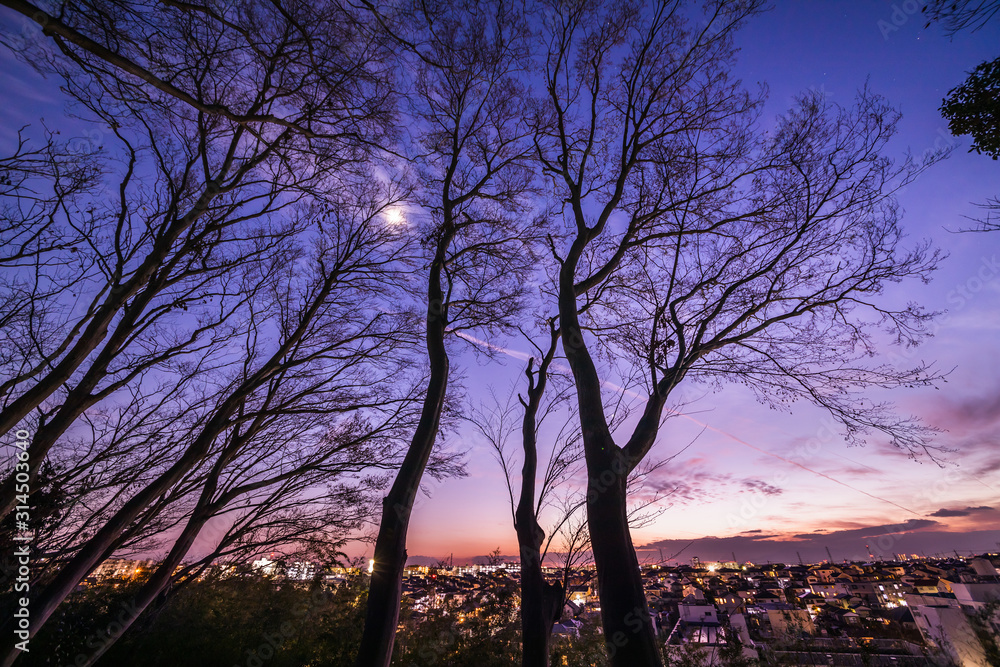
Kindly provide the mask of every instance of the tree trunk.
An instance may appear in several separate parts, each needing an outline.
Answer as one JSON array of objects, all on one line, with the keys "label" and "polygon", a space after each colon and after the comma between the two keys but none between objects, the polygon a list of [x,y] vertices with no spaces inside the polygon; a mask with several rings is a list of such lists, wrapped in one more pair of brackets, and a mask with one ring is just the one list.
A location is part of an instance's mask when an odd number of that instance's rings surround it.
[{"label": "tree trunk", "polygon": [[550,654],[549,650],[553,626],[562,614],[563,588],[561,582],[553,584],[546,582],[543,576],[540,549],[545,534],[532,515],[525,524],[518,520],[517,533],[520,550],[521,623],[522,633],[522,667],[548,667]]},{"label": "tree trunk", "polygon": [[603,629],[610,663],[614,667],[659,667],[663,663],[645,596],[641,573],[628,527],[626,486],[627,474],[622,455],[614,455],[612,464],[595,474],[591,470],[588,486],[587,508],[593,554],[597,573]]},{"label": "tree trunk", "polygon": [[406,536],[414,501],[437,435],[446,394],[449,369],[449,361],[444,343],[447,314],[441,282],[441,273],[451,234],[444,234],[438,244],[436,256],[429,275],[426,343],[430,365],[430,378],[418,425],[399,471],[389,492],[383,501],[382,516],[373,556],[374,563],[369,588],[364,629],[355,665],[359,667],[390,667],[402,593],[402,579],[407,557]]}]

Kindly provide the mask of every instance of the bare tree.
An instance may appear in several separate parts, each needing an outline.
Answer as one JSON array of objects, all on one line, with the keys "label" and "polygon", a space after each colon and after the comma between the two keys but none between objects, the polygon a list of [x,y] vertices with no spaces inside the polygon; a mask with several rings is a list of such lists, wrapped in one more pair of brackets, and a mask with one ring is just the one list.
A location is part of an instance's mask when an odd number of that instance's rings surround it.
[{"label": "bare tree", "polygon": [[941,22],[950,36],[967,29],[973,31],[981,29],[1000,11],[1000,3],[996,0],[931,0],[921,9],[928,19],[927,26],[934,22]]},{"label": "bare tree", "polygon": [[[527,385],[514,404],[512,397],[504,403],[494,398],[494,403],[473,412],[470,418],[491,447],[504,472],[509,494],[513,523],[519,544],[523,665],[549,665],[552,626],[561,616],[567,600],[569,583],[573,570],[590,554],[590,540],[586,522],[580,511],[586,505],[586,492],[566,489],[580,471],[583,457],[578,421],[570,405],[571,392],[564,373],[553,367],[560,337],[553,320],[547,320],[549,338],[544,345],[539,345],[526,336],[539,356],[530,359],[525,370]],[[630,507],[627,516],[633,529],[648,524],[665,508],[657,507],[663,494],[655,493]],[[671,458],[657,461],[645,461],[630,473],[628,484],[629,495],[634,499],[647,478],[670,462]],[[545,580],[542,567],[556,537],[561,539],[562,579],[553,584]],[[559,417],[561,426],[547,438],[551,440],[546,463],[539,479],[539,437],[545,422]],[[629,412],[623,393],[611,399],[616,404],[603,406],[605,411],[614,414],[612,424],[625,420]],[[556,514],[548,530],[541,528],[542,514],[553,509]],[[522,458],[520,472],[516,471],[517,452]]]},{"label": "bare tree", "polygon": [[[515,411],[510,403],[505,408],[498,404],[473,416],[473,421],[493,448],[503,468],[509,492],[513,522],[518,541],[521,567],[520,572],[522,651],[522,665],[546,667],[549,663],[549,646],[553,625],[560,618],[564,597],[562,584],[545,582],[542,566],[542,547],[546,535],[539,522],[539,514],[549,499],[550,492],[565,478],[579,458],[576,439],[564,431],[557,436],[540,484],[538,480],[538,434],[541,423],[565,401],[565,394],[543,402],[558,344],[558,331],[550,320],[548,344],[537,348],[540,356],[536,369],[534,356],[525,370],[527,385],[524,396],[517,394],[522,410],[519,430],[511,427]],[[519,433],[523,460],[520,475],[520,489],[515,501],[513,460],[507,446],[509,437],[516,429]]]},{"label": "bare tree", "polygon": [[392,15],[379,14],[395,42],[404,48],[412,78],[411,116],[419,144],[414,161],[421,182],[417,202],[426,216],[423,226],[426,251],[426,345],[430,371],[421,417],[401,466],[384,502],[374,553],[364,631],[356,663],[360,667],[389,667],[397,625],[406,557],[406,536],[414,500],[438,433],[448,391],[450,362],[446,343],[464,330],[475,329],[489,333],[509,328],[523,294],[525,278],[531,271],[537,224],[528,205],[534,173],[525,164],[530,148],[530,130],[521,111],[526,90],[518,81],[526,52],[524,18],[508,3],[485,1],[456,6],[446,3],[416,3],[402,6]]},{"label": "bare tree", "polygon": [[[271,253],[265,238],[279,241],[291,231],[261,227],[248,235],[248,220],[264,220],[325,184],[326,175],[364,159],[389,132],[394,108],[382,48],[341,6],[306,3],[240,5],[220,14],[207,5],[175,3],[166,11],[129,3],[68,3],[58,14],[106,46],[80,50],[49,30],[63,55],[46,50],[44,41],[17,52],[33,65],[64,77],[67,89],[95,119],[108,144],[120,145],[118,181],[80,205],[57,210],[65,228],[79,235],[99,226],[113,232],[85,237],[87,242],[62,248],[87,257],[63,285],[72,285],[80,299],[69,321],[27,337],[31,360],[4,382],[0,432],[6,432],[40,409],[29,455],[37,467],[54,442],[89,408],[153,365],[164,363],[199,345],[224,317],[190,332],[191,340],[174,340],[138,357],[129,351],[158,339],[151,333],[166,320],[220,295],[207,286],[253,257]],[[107,51],[114,46],[131,62],[142,59],[144,72],[165,76],[200,102],[189,106],[149,85],[149,77],[126,68]],[[1,493],[4,514],[14,505],[11,481],[6,479]],[[23,3],[18,8],[44,20],[45,13]],[[292,114],[288,123],[273,120],[277,110]],[[46,309],[71,307],[67,299]]]},{"label": "bare tree", "polygon": [[36,44],[22,35],[6,35],[3,42],[37,66],[56,66],[58,61],[49,44],[81,70],[104,79],[120,98],[181,104],[202,115],[216,118],[231,126],[282,131],[314,139],[319,138],[356,143],[378,142],[392,92],[384,65],[384,45],[369,39],[373,34],[365,25],[369,15],[337,2],[292,0],[241,3],[237,6],[205,1],[94,0],[35,3],[19,0],[4,0],[1,4],[37,25],[45,38]]},{"label": "bare tree", "polygon": [[[88,51],[52,54],[37,45],[22,54],[34,64],[63,76],[69,93],[106,134],[106,177],[112,185],[103,191],[67,186],[73,165],[49,150],[44,169],[34,168],[23,150],[5,165],[9,173],[30,171],[31,179],[10,178],[8,195],[17,212],[43,230],[33,245],[24,241],[10,287],[30,286],[35,297],[32,313],[67,313],[71,317],[37,317],[26,329],[27,352],[4,388],[3,429],[29,422],[34,434],[29,451],[33,473],[52,457],[63,489],[79,492],[66,519],[50,536],[51,552],[40,569],[32,605],[36,632],[78,582],[111,553],[149,544],[172,526],[187,526],[169,558],[182,558],[201,525],[250,490],[242,483],[235,498],[218,489],[232,469],[245,472],[253,433],[289,415],[323,415],[334,422],[339,414],[387,409],[411,401],[398,358],[413,340],[410,318],[398,312],[401,273],[408,265],[408,233],[385,222],[385,210],[400,192],[362,162],[390,132],[393,107],[382,48],[344,9],[333,5],[262,3],[225,9],[183,4],[164,12],[118,11],[119,5],[68,8],[64,13],[123,49],[139,49],[157,69],[210,103],[241,109],[240,117],[208,112],[151,89]],[[46,178],[51,191],[40,215],[23,206]],[[62,262],[62,273],[33,271],[29,261]],[[325,469],[315,461],[289,468],[294,476]],[[270,119],[271,111],[296,114],[292,125]],[[4,485],[4,506],[14,505],[13,485]],[[8,665],[17,653],[4,641],[3,663]],[[91,184],[96,177],[85,171],[74,179]]]},{"label": "bare tree", "polygon": [[[919,170],[909,161],[898,167],[881,154],[897,120],[894,110],[865,90],[852,110],[835,108],[808,94],[767,133],[758,124],[759,102],[728,77],[734,30],[757,9],[757,2],[709,2],[704,23],[686,22],[683,3],[560,6],[548,22],[547,99],[539,114],[538,157],[552,184],[552,197],[564,202],[570,237],[561,249],[553,248],[559,267],[557,298],[563,347],[574,378],[588,477],[587,514],[600,592],[605,639],[612,665],[661,665],[628,523],[627,477],[653,447],[668,398],[684,378],[716,384],[731,381],[748,385],[763,402],[779,407],[801,397],[829,409],[852,439],[875,430],[911,453],[935,453],[923,427],[859,396],[861,388],[929,385],[936,377],[925,365],[911,370],[865,364],[883,330],[903,345],[919,342],[929,315],[913,304],[896,310],[874,302],[886,284],[908,278],[926,279],[938,257],[924,245],[905,251],[893,192]],[[603,408],[601,376],[592,350],[596,345],[608,355],[642,369],[648,393],[640,419],[623,444],[617,444]]]},{"label": "bare tree", "polygon": [[303,213],[319,223],[313,249],[275,255],[273,271],[264,272],[268,290],[258,290],[246,310],[241,343],[218,353],[226,362],[212,366],[199,379],[204,386],[217,386],[202,401],[194,420],[180,420],[158,434],[161,445],[174,455],[146,473],[142,486],[117,490],[124,500],[115,503],[87,535],[79,533],[81,540],[33,600],[33,630],[40,628],[69,593],[97,564],[120,548],[146,517],[155,517],[166,504],[198,498],[181,512],[182,526],[164,562],[135,601],[140,611],[169,583],[173,569],[182,560],[206,523],[242,502],[249,508],[257,497],[270,498],[264,508],[291,494],[301,496],[324,480],[330,484],[350,484],[343,475],[379,464],[391,465],[396,432],[413,424],[412,404],[416,395],[407,379],[406,356],[414,340],[411,317],[389,311],[407,263],[399,260],[407,245],[400,242],[401,230],[384,222],[385,201],[374,205],[371,184],[344,189],[340,193],[357,193],[358,202],[341,202],[331,211],[312,207]]}]

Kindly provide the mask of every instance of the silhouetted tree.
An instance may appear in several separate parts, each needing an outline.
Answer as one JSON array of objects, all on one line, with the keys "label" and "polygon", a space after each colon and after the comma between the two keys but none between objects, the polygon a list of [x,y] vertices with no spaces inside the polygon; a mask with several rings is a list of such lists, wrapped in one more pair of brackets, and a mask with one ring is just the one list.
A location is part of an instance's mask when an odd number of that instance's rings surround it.
[{"label": "silhouetted tree", "polygon": [[[120,3],[66,7],[60,18],[89,34],[198,96],[199,104],[162,90],[103,52],[65,46],[63,54],[47,52],[44,37],[18,54],[62,78],[79,114],[97,122],[105,142],[82,153],[106,152],[107,158],[81,170],[56,147],[32,154],[22,149],[6,164],[5,237],[12,240],[10,292],[27,291],[35,300],[23,330],[25,357],[11,354],[11,378],[3,387],[2,430],[25,424],[33,434],[28,453],[34,475],[48,458],[72,502],[33,571],[32,630],[36,633],[70,592],[104,559],[119,551],[174,538],[167,561],[180,561],[206,522],[221,514],[235,520],[234,535],[280,538],[297,518],[316,533],[338,524],[317,506],[333,507],[336,494],[322,487],[353,486],[338,474],[392,463],[394,427],[408,422],[413,378],[406,361],[415,323],[401,307],[403,272],[409,268],[411,236],[384,215],[406,189],[376,173],[370,161],[391,131],[394,108],[383,46],[345,8],[331,4],[270,2],[226,7],[180,3],[165,9]],[[165,567],[142,593],[147,602],[168,582],[173,569]],[[281,428],[297,438],[282,449],[260,448]],[[17,654],[6,632],[1,662],[8,665]],[[13,507],[13,476],[5,476],[4,508]],[[40,232],[26,240],[13,210]],[[182,532],[165,537],[163,532],[179,524]],[[22,205],[34,201],[42,214]]]},{"label": "silhouetted tree", "polygon": [[990,156],[994,160],[1000,159],[1000,103],[997,98],[1000,93],[1000,58],[991,62],[982,63],[971,72],[965,82],[949,91],[941,107],[941,112],[949,122],[949,128],[955,136],[968,135],[974,140],[969,150]]},{"label": "silhouetted tree", "polygon": [[[199,379],[206,389],[214,382],[220,386],[202,397],[193,419],[158,425],[157,446],[172,456],[143,467],[142,485],[117,491],[120,496],[93,525],[93,534],[72,531],[67,538],[78,542],[63,560],[48,561],[44,567],[54,573],[33,598],[34,625],[40,628],[66,596],[101,560],[120,548],[145,517],[155,517],[166,503],[182,503],[183,525],[162,565],[135,598],[135,611],[142,611],[170,582],[173,573],[209,519],[226,514],[245,530],[290,524],[343,530],[356,529],[368,514],[348,508],[366,503],[364,488],[350,479],[377,465],[391,465],[398,430],[410,428],[413,421],[409,406],[415,396],[410,390],[403,356],[411,333],[409,320],[375,308],[391,285],[397,232],[383,224],[380,207],[357,219],[358,228],[330,218],[313,257],[281,254],[274,258],[283,269],[269,278],[270,298],[258,289],[244,321],[243,345],[220,357]],[[339,523],[329,513],[319,526],[301,511],[317,505],[344,512]]]},{"label": "silhouetted tree", "polygon": [[[1000,59],[981,63],[969,75],[965,82],[952,89],[943,101],[940,111],[949,124],[949,128],[954,136],[969,135],[974,139],[970,150],[990,155],[995,161],[1000,153],[1000,105],[997,101],[997,95],[1000,90]],[[996,0],[932,0],[923,7],[923,11],[928,17],[927,27],[934,22],[941,23],[950,37],[963,30],[977,31],[986,25],[1000,13],[1000,3]],[[986,211],[986,217],[976,220],[978,227],[968,231],[995,231],[1000,229],[1000,222],[995,217],[996,211],[1000,210],[1000,198],[994,197],[977,206]]]},{"label": "silhouetted tree", "polygon": [[[517,405],[509,398],[505,405],[498,401],[473,413],[471,419],[493,449],[503,470],[509,493],[512,518],[519,545],[520,566],[522,665],[543,666],[549,665],[553,625],[561,616],[567,600],[569,583],[574,569],[590,556],[590,539],[585,518],[580,516],[587,494],[566,488],[580,471],[583,454],[576,417],[568,404],[571,396],[564,374],[552,368],[559,345],[559,331],[550,319],[546,324],[549,337],[542,346],[527,337],[538,356],[530,359],[525,370],[527,385],[517,396]],[[663,509],[650,509],[663,498],[658,493],[630,506],[628,515],[632,528],[643,526]],[[628,485],[634,499],[648,476],[668,463],[669,459],[645,462],[630,473]],[[559,558],[563,577],[554,583],[546,581],[542,567],[556,537],[561,540]],[[540,471],[539,438],[545,422],[561,417],[561,427],[547,437],[551,442],[546,463]],[[628,409],[618,396],[616,405],[604,406],[619,422],[627,417]],[[548,531],[541,527],[542,513],[547,510],[554,515]],[[522,457],[520,472],[515,471],[517,453]]]},{"label": "silhouetted tree", "polygon": [[420,209],[407,216],[421,228],[427,253],[424,292],[426,327],[425,339],[430,371],[421,416],[402,464],[384,501],[376,545],[364,632],[356,663],[360,667],[389,667],[397,627],[406,555],[406,537],[413,503],[438,433],[447,395],[450,366],[447,342],[470,328],[490,333],[511,327],[525,289],[525,277],[531,272],[539,222],[532,213],[530,198],[534,175],[525,162],[531,147],[531,132],[523,113],[526,89],[521,81],[527,53],[525,16],[508,2],[487,0],[457,5],[450,3],[403,3],[387,15],[375,10],[406,57],[411,86],[408,90],[412,126],[419,145],[414,147],[414,166],[421,182],[416,199]]},{"label": "silhouetted tree", "polygon": [[[49,236],[57,230],[62,270],[40,272],[30,279],[35,295],[49,295],[24,333],[1,392],[0,434],[30,418],[34,434],[29,453],[36,467],[55,443],[88,410],[153,367],[172,362],[196,348],[233,314],[225,307],[202,308],[207,298],[231,298],[234,281],[220,294],[218,280],[272,250],[265,239],[286,240],[290,231],[259,225],[256,242],[246,232],[250,224],[292,207],[336,171],[361,160],[390,132],[394,104],[384,63],[385,49],[366,36],[349,12],[336,5],[297,2],[244,4],[220,15],[211,4],[173,3],[167,8],[140,3],[64,3],[57,19],[29,3],[6,3],[45,26],[44,38],[17,47],[16,54],[44,72],[54,72],[91,120],[103,145],[85,147],[90,154],[102,149],[120,166],[106,188],[88,187],[85,198],[55,209]],[[187,329],[190,339],[153,333],[183,312],[213,318]],[[13,507],[12,480],[2,485],[2,513]],[[70,297],[81,300],[67,318],[54,318],[54,310],[67,309]],[[168,80],[173,93],[164,93],[152,83]],[[49,49],[50,38],[61,47],[58,53]],[[25,199],[24,186],[10,196]],[[77,37],[69,41],[60,26]]]},{"label": "silhouetted tree", "polygon": [[540,357],[537,368],[533,357],[525,370],[527,385],[524,395],[518,394],[518,400],[522,409],[518,439],[523,457],[517,499],[514,494],[515,475],[507,448],[507,440],[515,429],[508,422],[517,417],[511,405],[504,409],[499,405],[476,416],[473,420],[495,450],[504,471],[510,495],[513,522],[518,542],[520,558],[520,575],[522,666],[527,667],[546,667],[549,663],[551,634],[554,623],[560,619],[564,600],[564,588],[561,582],[551,583],[545,580],[542,568],[543,554],[542,550],[546,535],[539,522],[539,514],[549,501],[548,495],[563,481],[579,459],[574,437],[564,432],[557,436],[541,481],[538,480],[538,434],[542,421],[564,402],[565,395],[543,402],[550,377],[550,367],[557,351],[558,331],[550,321],[548,345],[537,347]]},{"label": "silhouetted tree", "polygon": [[[949,124],[949,129],[954,136],[969,135],[973,140],[970,151],[990,156],[994,160],[1000,159],[1000,58],[989,62],[985,62],[976,67],[962,84],[952,89],[944,99],[940,111]],[[986,217],[979,221],[979,231],[995,231],[1000,229],[1000,221],[994,217],[996,211],[1000,210],[1000,198],[994,198],[979,206],[987,211]]]},{"label": "silhouetted tree", "polygon": [[[752,2],[711,2],[703,25],[688,20],[684,3],[555,6],[547,22],[546,99],[539,111],[538,159],[551,182],[553,199],[564,202],[570,239],[553,251],[559,264],[557,300],[563,348],[573,374],[588,477],[587,514],[601,600],[602,624],[612,666],[662,665],[628,528],[626,479],[654,445],[668,399],[683,380],[744,383],[764,402],[780,408],[801,397],[827,408],[841,423],[850,439],[875,430],[913,454],[933,451],[921,426],[857,395],[858,388],[929,385],[936,377],[924,366],[913,369],[866,365],[863,359],[874,351],[876,332],[885,329],[901,344],[917,343],[930,316],[912,304],[897,310],[874,303],[885,284],[911,277],[926,280],[938,257],[924,245],[905,251],[893,192],[918,170],[909,160],[897,167],[881,153],[898,117],[883,101],[863,90],[853,110],[832,107],[817,95],[807,95],[767,133],[758,124],[759,102],[728,77],[734,31],[758,6]],[[642,369],[648,396],[637,424],[622,444],[616,443],[603,408],[602,377],[592,351],[595,345],[623,364]]]},{"label": "silhouetted tree", "polygon": [[1000,10],[1000,3],[996,0],[929,0],[921,10],[928,17],[927,27],[933,22],[941,22],[950,36],[960,31],[967,29],[975,31],[986,25]]},{"label": "silhouetted tree", "polygon": [[[361,252],[370,261],[378,256],[378,245],[393,238],[370,233],[382,227],[380,222],[371,231],[345,234],[356,237],[339,247],[346,255],[321,258],[317,281],[333,281],[322,273],[325,262],[338,265],[340,289],[324,298],[321,283],[306,291],[306,298],[292,293],[281,294],[284,301],[302,300],[310,306],[309,291],[328,304],[318,314],[287,312],[292,320],[313,320],[298,342],[287,350],[281,365],[257,394],[244,395],[230,428],[218,434],[218,447],[184,482],[196,499],[185,510],[186,519],[161,563],[132,600],[132,616],[117,619],[123,630],[177,579],[177,570],[208,522],[222,516],[231,524],[205,561],[263,545],[278,549],[283,545],[334,540],[358,530],[374,517],[373,495],[381,489],[383,478],[372,474],[397,464],[397,442],[415,422],[414,406],[417,395],[399,353],[411,334],[408,322],[401,327],[385,314],[368,311],[378,290],[361,288],[366,281],[390,278],[375,261],[369,266],[376,271],[365,277],[363,267],[351,266],[350,252]],[[438,461],[431,464],[433,474],[440,477],[443,465]],[[251,336],[258,337],[263,327],[253,326]],[[355,221],[368,226],[375,220]],[[335,228],[348,231],[342,221]]]}]

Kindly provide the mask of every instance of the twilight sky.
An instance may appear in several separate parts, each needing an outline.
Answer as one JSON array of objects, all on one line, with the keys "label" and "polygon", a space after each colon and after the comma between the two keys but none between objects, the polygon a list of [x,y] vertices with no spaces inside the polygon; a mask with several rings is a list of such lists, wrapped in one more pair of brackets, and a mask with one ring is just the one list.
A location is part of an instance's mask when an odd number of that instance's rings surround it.
[{"label": "twilight sky", "polygon": [[[929,460],[917,462],[873,437],[865,447],[849,447],[829,428],[822,412],[802,403],[790,415],[769,410],[735,387],[713,395],[698,387],[687,387],[688,416],[668,420],[651,455],[665,457],[702,435],[650,483],[658,490],[671,491],[671,504],[655,523],[632,533],[641,558],[688,558],[758,560],[824,559],[828,546],[835,559],[866,557],[866,544],[878,555],[995,549],[1000,541],[1000,264],[1000,234],[953,234],[968,223],[962,217],[977,212],[973,204],[1000,193],[1000,163],[967,151],[969,140],[952,138],[937,110],[942,98],[978,63],[1000,56],[1000,21],[974,34],[962,33],[949,40],[937,25],[926,29],[920,16],[905,13],[916,2],[857,2],[853,0],[777,0],[774,10],[752,22],[741,34],[738,71],[746,83],[766,82],[770,89],[769,114],[780,113],[799,90],[818,89],[845,106],[866,81],[904,112],[895,149],[919,156],[928,150],[955,145],[952,157],[929,170],[901,196],[910,239],[930,238],[950,254],[930,285],[905,284],[887,298],[917,301],[930,309],[944,311],[932,340],[909,354],[912,361],[935,360],[940,369],[955,369],[939,390],[912,390],[879,396],[945,430],[939,442],[955,449],[942,469]],[[467,430],[450,441],[470,451],[468,478],[427,484],[432,496],[419,498],[409,533],[409,554],[439,558],[453,552],[456,560],[484,554],[499,545],[504,554],[517,554],[503,475],[482,439]],[[479,367],[473,354],[460,359],[469,389],[491,384],[501,396],[521,379],[522,361],[510,357],[505,369]]]},{"label": "twilight sky", "polygon": [[[642,557],[657,558],[681,552],[678,558],[761,560],[821,560],[828,546],[835,558],[864,558],[867,544],[876,554],[965,551],[995,548],[1000,540],[1000,263],[1000,234],[954,234],[976,210],[972,203],[1000,194],[1000,162],[967,152],[968,140],[952,138],[937,110],[942,97],[976,65],[1000,54],[1000,21],[976,33],[962,33],[949,40],[937,25],[925,29],[915,0],[860,2],[856,0],[776,0],[776,8],[751,23],[741,34],[738,72],[749,85],[765,81],[770,89],[769,115],[783,111],[797,92],[815,88],[846,106],[866,81],[904,113],[894,148],[900,156],[908,148],[916,155],[953,144],[953,157],[929,170],[900,197],[911,239],[930,238],[950,254],[930,286],[908,283],[886,296],[892,301],[915,300],[930,309],[943,311],[932,340],[908,356],[911,361],[935,360],[939,369],[955,369],[939,390],[914,390],[877,395],[945,430],[938,443],[955,449],[941,467],[928,460],[914,461],[873,437],[865,447],[847,447],[820,410],[801,404],[790,415],[769,410],[735,387],[710,395],[700,386],[682,390],[688,413],[667,421],[651,456],[664,457],[693,444],[650,480],[650,490],[670,494],[659,519],[632,534]],[[425,483],[430,495],[419,496],[410,529],[408,553],[435,559],[454,553],[456,561],[482,555],[499,546],[504,554],[517,554],[503,474],[483,440],[466,427],[447,439],[451,446],[468,451],[468,478]],[[50,128],[73,125],[63,119],[63,100],[54,81],[45,81],[0,48],[0,89],[8,103],[0,107],[0,148],[7,149],[20,127],[44,116]],[[474,401],[488,399],[488,385],[501,395],[522,378],[523,358],[510,357],[504,366],[490,365],[467,351],[455,362]]]}]

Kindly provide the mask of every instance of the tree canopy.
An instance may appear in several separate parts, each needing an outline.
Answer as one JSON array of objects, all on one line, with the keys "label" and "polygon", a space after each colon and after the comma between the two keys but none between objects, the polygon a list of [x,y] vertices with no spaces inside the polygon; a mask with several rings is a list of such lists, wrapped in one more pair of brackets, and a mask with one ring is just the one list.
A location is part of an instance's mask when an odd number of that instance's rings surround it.
[{"label": "tree canopy", "polygon": [[969,135],[972,139],[971,151],[990,156],[994,160],[1000,159],[1000,57],[992,61],[982,63],[972,70],[964,82],[952,89],[944,99],[940,109],[942,114],[949,122],[949,129],[956,136]]}]

